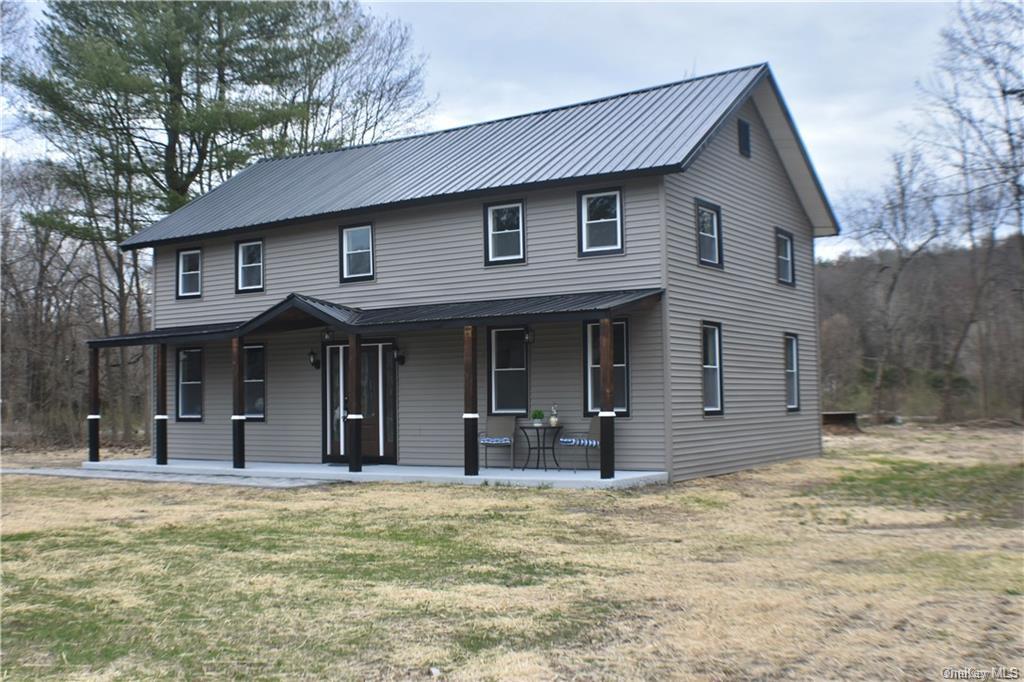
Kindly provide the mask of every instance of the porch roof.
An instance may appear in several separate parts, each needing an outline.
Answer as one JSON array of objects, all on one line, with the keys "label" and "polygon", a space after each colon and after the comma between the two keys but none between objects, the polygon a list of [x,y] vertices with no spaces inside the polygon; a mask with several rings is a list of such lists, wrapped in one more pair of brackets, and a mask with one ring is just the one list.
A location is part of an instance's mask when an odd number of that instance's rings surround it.
[{"label": "porch roof", "polygon": [[350,307],[293,292],[283,300],[247,321],[209,324],[155,329],[151,331],[88,341],[90,346],[100,347],[221,340],[261,332],[285,331],[317,327],[327,327],[353,333],[368,334],[456,327],[471,324],[523,324],[533,322],[585,319],[602,315],[616,315],[651,305],[661,297],[663,290],[659,288],[591,292],[415,305],[372,309]]}]

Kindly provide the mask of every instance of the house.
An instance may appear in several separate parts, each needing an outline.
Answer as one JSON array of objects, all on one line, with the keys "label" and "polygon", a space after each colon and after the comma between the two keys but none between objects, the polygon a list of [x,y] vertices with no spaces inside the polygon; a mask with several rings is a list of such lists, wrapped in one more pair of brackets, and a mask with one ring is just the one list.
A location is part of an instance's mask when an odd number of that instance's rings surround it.
[{"label": "house", "polygon": [[523,436],[511,448],[482,450],[478,436],[498,417],[521,417],[556,406],[564,433],[590,432],[596,448],[555,447],[562,469],[597,468],[605,480],[630,471],[659,471],[672,480],[724,473],[782,459],[820,454],[814,238],[838,234],[837,223],[767,64],[760,64],[520,116],[377,143],[258,162],[121,244],[124,249],[153,248],[153,331],[92,341],[93,408],[90,420],[90,460],[99,460],[97,352],[112,345],[153,345],[155,358],[154,460],[218,459],[240,468],[257,461],[326,464],[459,467],[459,475],[479,476],[482,453],[491,468],[522,464],[530,452]]}]

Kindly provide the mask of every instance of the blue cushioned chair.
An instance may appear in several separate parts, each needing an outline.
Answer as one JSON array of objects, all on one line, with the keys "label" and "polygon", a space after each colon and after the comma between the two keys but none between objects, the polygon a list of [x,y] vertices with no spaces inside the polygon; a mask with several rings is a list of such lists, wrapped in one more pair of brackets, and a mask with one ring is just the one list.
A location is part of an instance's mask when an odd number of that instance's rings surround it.
[{"label": "blue cushioned chair", "polygon": [[484,447],[485,455],[485,468],[488,468],[488,456],[490,448],[509,448],[511,464],[509,468],[514,468],[514,458],[515,416],[490,416],[487,420],[487,431],[479,433],[479,444]]},{"label": "blue cushioned chair", "polygon": [[570,433],[559,438],[559,445],[567,447],[584,447],[586,468],[590,469],[589,458],[589,451],[591,448],[600,449],[600,418],[594,417],[590,421],[589,432]]}]

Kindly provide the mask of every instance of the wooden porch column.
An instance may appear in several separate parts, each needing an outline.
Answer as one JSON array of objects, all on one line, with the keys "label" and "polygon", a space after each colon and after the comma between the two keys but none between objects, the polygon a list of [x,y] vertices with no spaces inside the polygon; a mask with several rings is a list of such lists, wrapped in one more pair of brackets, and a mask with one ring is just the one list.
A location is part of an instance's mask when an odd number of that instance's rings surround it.
[{"label": "wooden porch column", "polygon": [[347,371],[348,389],[347,417],[345,422],[346,452],[350,472],[358,472],[362,470],[361,451],[362,420],[361,403],[362,384],[361,377],[361,336],[357,334],[350,334],[348,338],[348,347],[349,359]]},{"label": "wooden porch column", "polygon": [[477,390],[477,352],[476,327],[468,324],[464,329],[463,341],[464,367],[464,476],[475,476],[479,474],[479,451],[478,428],[479,420]]},{"label": "wooden porch column", "polygon": [[599,351],[600,359],[601,399],[599,416],[600,420],[600,478],[605,479],[614,478],[615,471],[614,422],[615,415],[614,408],[614,350],[613,346],[614,336],[612,319],[604,316],[600,321]]},{"label": "wooden porch column", "polygon": [[99,436],[100,416],[99,377],[99,348],[92,345],[89,349],[89,370],[88,374],[89,388],[89,413],[87,417],[88,427],[88,461],[93,462],[99,462]]},{"label": "wooden porch column", "polygon": [[245,468],[245,444],[244,440],[245,414],[244,385],[244,366],[243,353],[244,341],[242,337],[233,337],[231,341],[233,380],[233,407],[231,419],[232,427],[233,468]]},{"label": "wooden porch column", "polygon": [[157,465],[167,465],[167,387],[166,383],[167,373],[166,344],[156,344],[155,349],[156,356],[155,379],[155,388],[156,392],[154,410],[155,432],[155,456]]}]

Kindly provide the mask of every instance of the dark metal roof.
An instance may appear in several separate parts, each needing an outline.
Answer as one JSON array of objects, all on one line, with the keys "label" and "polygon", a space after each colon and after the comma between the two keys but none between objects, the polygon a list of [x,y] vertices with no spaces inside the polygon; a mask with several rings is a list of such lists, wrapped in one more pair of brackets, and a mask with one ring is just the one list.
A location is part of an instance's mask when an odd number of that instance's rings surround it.
[{"label": "dark metal roof", "polygon": [[576,104],[479,124],[327,152],[299,155],[255,163],[207,193],[123,242],[122,248],[135,248],[319,216],[404,204],[436,198],[583,178],[682,170],[727,116],[770,71],[764,63]]},{"label": "dark metal roof", "polygon": [[401,330],[446,328],[470,324],[516,324],[545,321],[586,319],[599,314],[615,314],[656,301],[662,295],[662,288],[579,293],[408,306],[362,310],[295,293],[246,322],[156,329],[152,331],[89,341],[89,345],[98,347],[217,340],[259,332],[281,331],[315,327],[330,327],[354,333],[370,334]]}]

